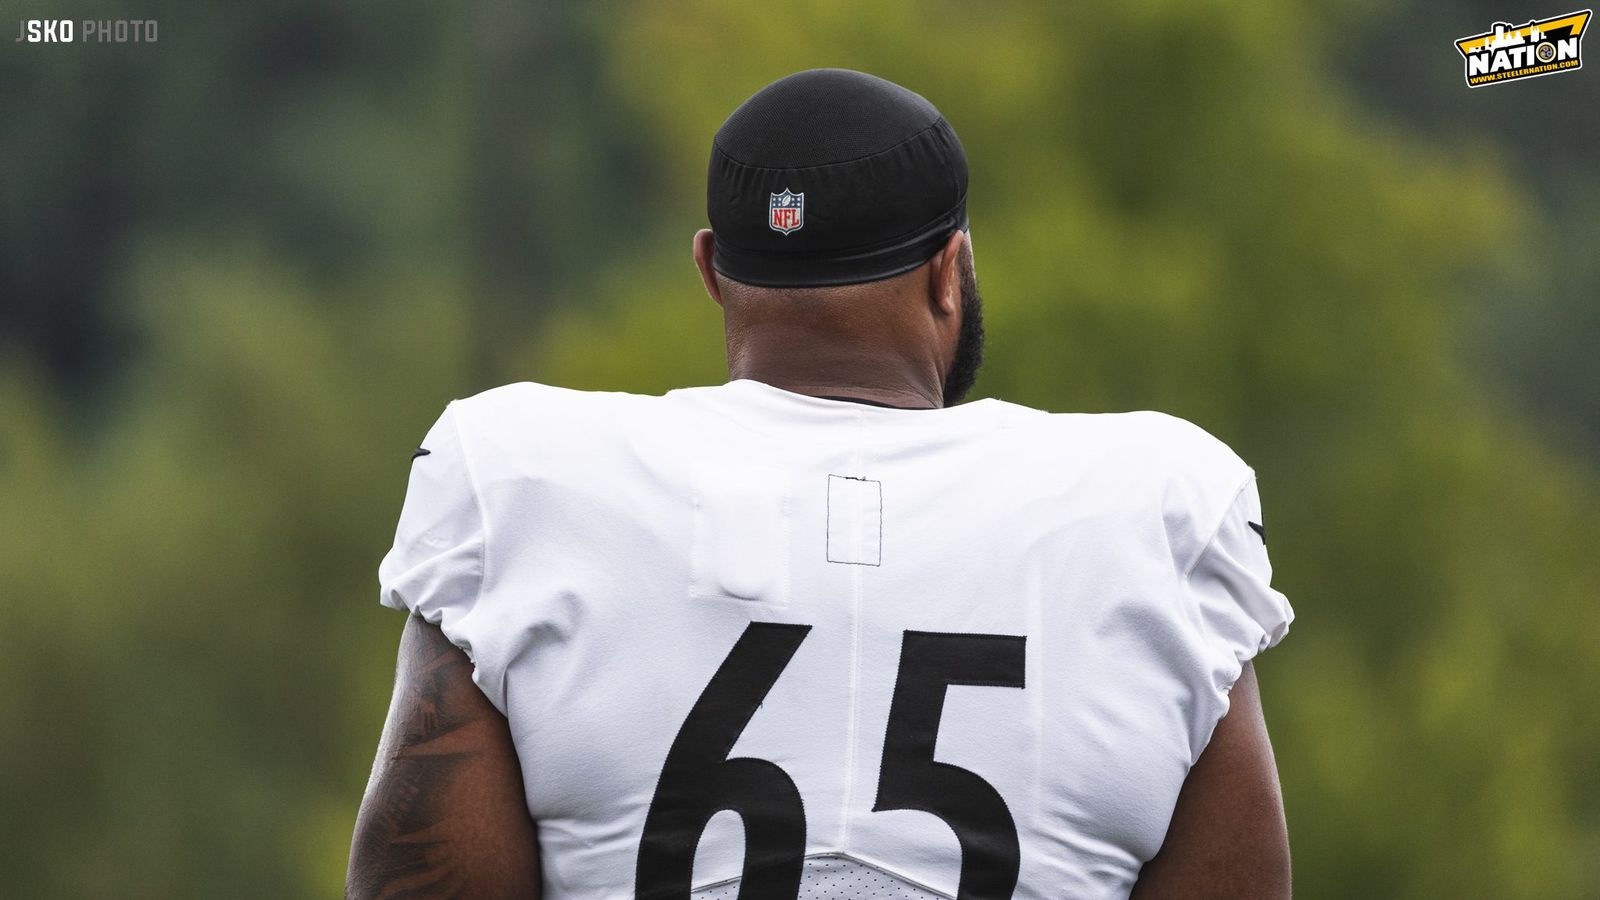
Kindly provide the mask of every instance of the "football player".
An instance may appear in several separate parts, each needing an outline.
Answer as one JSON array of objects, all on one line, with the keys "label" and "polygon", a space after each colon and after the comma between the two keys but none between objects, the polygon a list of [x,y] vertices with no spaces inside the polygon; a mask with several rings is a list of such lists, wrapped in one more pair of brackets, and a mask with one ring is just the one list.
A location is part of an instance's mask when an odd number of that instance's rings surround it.
[{"label": "football player", "polygon": [[708,228],[692,246],[707,291],[724,312],[730,381],[651,397],[518,383],[450,404],[417,450],[393,548],[381,565],[382,603],[407,612],[395,693],[355,835],[347,885],[350,897],[544,897],[553,900],[793,900],[797,898],[1277,898],[1289,896],[1289,854],[1281,797],[1250,660],[1285,636],[1293,612],[1271,582],[1253,470],[1203,429],[1161,413],[1052,414],[993,399],[956,405],[973,384],[982,354],[981,308],[968,233],[966,155],[951,125],[919,94],[860,72],[814,69],[769,84],[733,112],[714,138],[708,177]]}]

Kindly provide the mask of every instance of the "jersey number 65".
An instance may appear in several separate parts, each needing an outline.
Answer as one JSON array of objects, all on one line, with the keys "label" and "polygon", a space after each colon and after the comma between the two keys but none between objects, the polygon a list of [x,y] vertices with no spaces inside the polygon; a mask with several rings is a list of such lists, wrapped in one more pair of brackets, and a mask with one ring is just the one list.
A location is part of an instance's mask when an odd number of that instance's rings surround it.
[{"label": "jersey number 65", "polygon": [[[750,623],[702,692],[670,747],[644,826],[636,867],[637,900],[687,900],[691,894],[694,856],[701,834],[714,813],[735,810],[742,819],[746,840],[739,900],[782,900],[799,897],[806,845],[804,808],[796,784],[782,768],[768,760],[727,755],[812,628],[806,624]],[[1011,896],[1018,880],[1019,846],[1015,823],[1003,798],[987,781],[969,770],[932,759],[948,685],[1025,688],[1025,640],[1023,636],[908,631],[904,632],[873,811],[915,809],[941,817],[956,834],[962,854],[957,900],[1002,900]]]}]

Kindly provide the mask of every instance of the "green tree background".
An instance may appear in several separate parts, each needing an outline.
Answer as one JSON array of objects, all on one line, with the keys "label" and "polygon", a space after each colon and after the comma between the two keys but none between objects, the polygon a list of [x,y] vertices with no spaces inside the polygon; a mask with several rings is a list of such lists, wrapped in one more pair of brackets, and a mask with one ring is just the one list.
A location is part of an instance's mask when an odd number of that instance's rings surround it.
[{"label": "green tree background", "polygon": [[[158,18],[157,45],[5,45],[0,64],[0,602],[6,623],[0,698],[0,895],[20,897],[306,897],[338,895],[349,835],[387,697],[399,619],[376,605],[375,573],[402,499],[409,450],[448,399],[519,378],[590,388],[653,391],[723,378],[719,320],[690,263],[710,135],[736,103],[774,77],[819,64],[861,67],[933,98],[961,133],[972,162],[972,233],[992,338],[979,393],[1058,410],[1162,409],[1191,419],[1229,442],[1257,467],[1273,532],[1276,581],[1298,607],[1293,635],[1258,664],[1285,791],[1301,898],[1600,897],[1600,481],[1600,364],[1596,364],[1600,103],[1589,71],[1468,92],[1451,38],[1561,9],[1335,3],[885,3],[326,4],[275,0],[247,8],[109,3],[104,14]],[[18,18],[61,14],[28,0]]]}]

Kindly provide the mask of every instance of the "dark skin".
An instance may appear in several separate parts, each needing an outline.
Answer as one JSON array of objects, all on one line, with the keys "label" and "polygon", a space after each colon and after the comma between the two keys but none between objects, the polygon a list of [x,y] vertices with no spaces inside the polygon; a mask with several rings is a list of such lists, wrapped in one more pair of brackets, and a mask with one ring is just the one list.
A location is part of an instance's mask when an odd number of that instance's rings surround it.
[{"label": "dark skin", "polygon": [[1226,898],[1290,898],[1291,874],[1288,837],[1276,766],[1261,707],[1258,685],[1253,666],[1248,661],[1230,694],[1230,707],[1181,789],[1164,844],[1156,856],[1144,865],[1130,900],[1222,900]]},{"label": "dark skin", "polygon": [[943,382],[954,356],[961,322],[961,302],[957,260],[968,236],[958,230],[926,264],[901,276],[867,284],[797,291],[776,291],[751,287],[724,279],[711,268],[713,234],[705,228],[695,235],[694,256],[708,294],[723,309],[730,379],[747,378],[797,393],[862,399],[903,407],[930,408],[942,406]]},{"label": "dark skin", "polygon": [[[412,616],[402,637],[394,698],[357,824],[347,880],[347,898],[538,898],[540,881],[536,829],[525,805],[521,772],[507,722],[471,681],[472,663],[434,626]],[[724,279],[710,267],[714,237],[704,229],[695,236],[694,255],[708,293],[724,310],[730,378],[748,378],[798,393],[868,400],[902,407],[939,408],[960,331],[962,310],[957,262],[969,238],[957,231],[927,264],[901,276],[864,285],[799,292],[759,290]],[[1231,694],[1231,705],[1181,789],[1164,844],[1142,870],[1131,896],[1135,900],[1279,900],[1290,897],[1290,856],[1280,788],[1253,667],[1247,663]]]},{"label": "dark skin", "polygon": [[451,643],[438,627],[412,615],[402,635],[394,694],[369,785],[358,816],[347,877],[346,898],[405,900],[432,898],[538,898],[540,885],[536,830],[525,804],[520,767],[507,722],[472,681],[472,665],[466,654]]}]

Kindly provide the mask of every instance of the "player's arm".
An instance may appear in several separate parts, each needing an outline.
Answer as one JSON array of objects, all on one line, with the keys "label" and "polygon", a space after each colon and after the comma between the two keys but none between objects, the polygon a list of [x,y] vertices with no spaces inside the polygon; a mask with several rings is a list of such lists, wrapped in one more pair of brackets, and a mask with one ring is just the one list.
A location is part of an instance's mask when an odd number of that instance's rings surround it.
[{"label": "player's arm", "polygon": [[371,778],[358,816],[347,877],[346,898],[538,898],[539,873],[535,826],[526,809],[520,769],[507,722],[472,681],[472,662],[435,626],[414,615],[408,619],[401,641],[395,689]]},{"label": "player's arm", "polygon": [[1165,841],[1158,854],[1143,867],[1130,900],[1229,898],[1233,900],[1274,900],[1291,897],[1289,844],[1276,767],[1262,712],[1257,682],[1251,665],[1247,662],[1230,695],[1230,707],[1181,789]]}]

